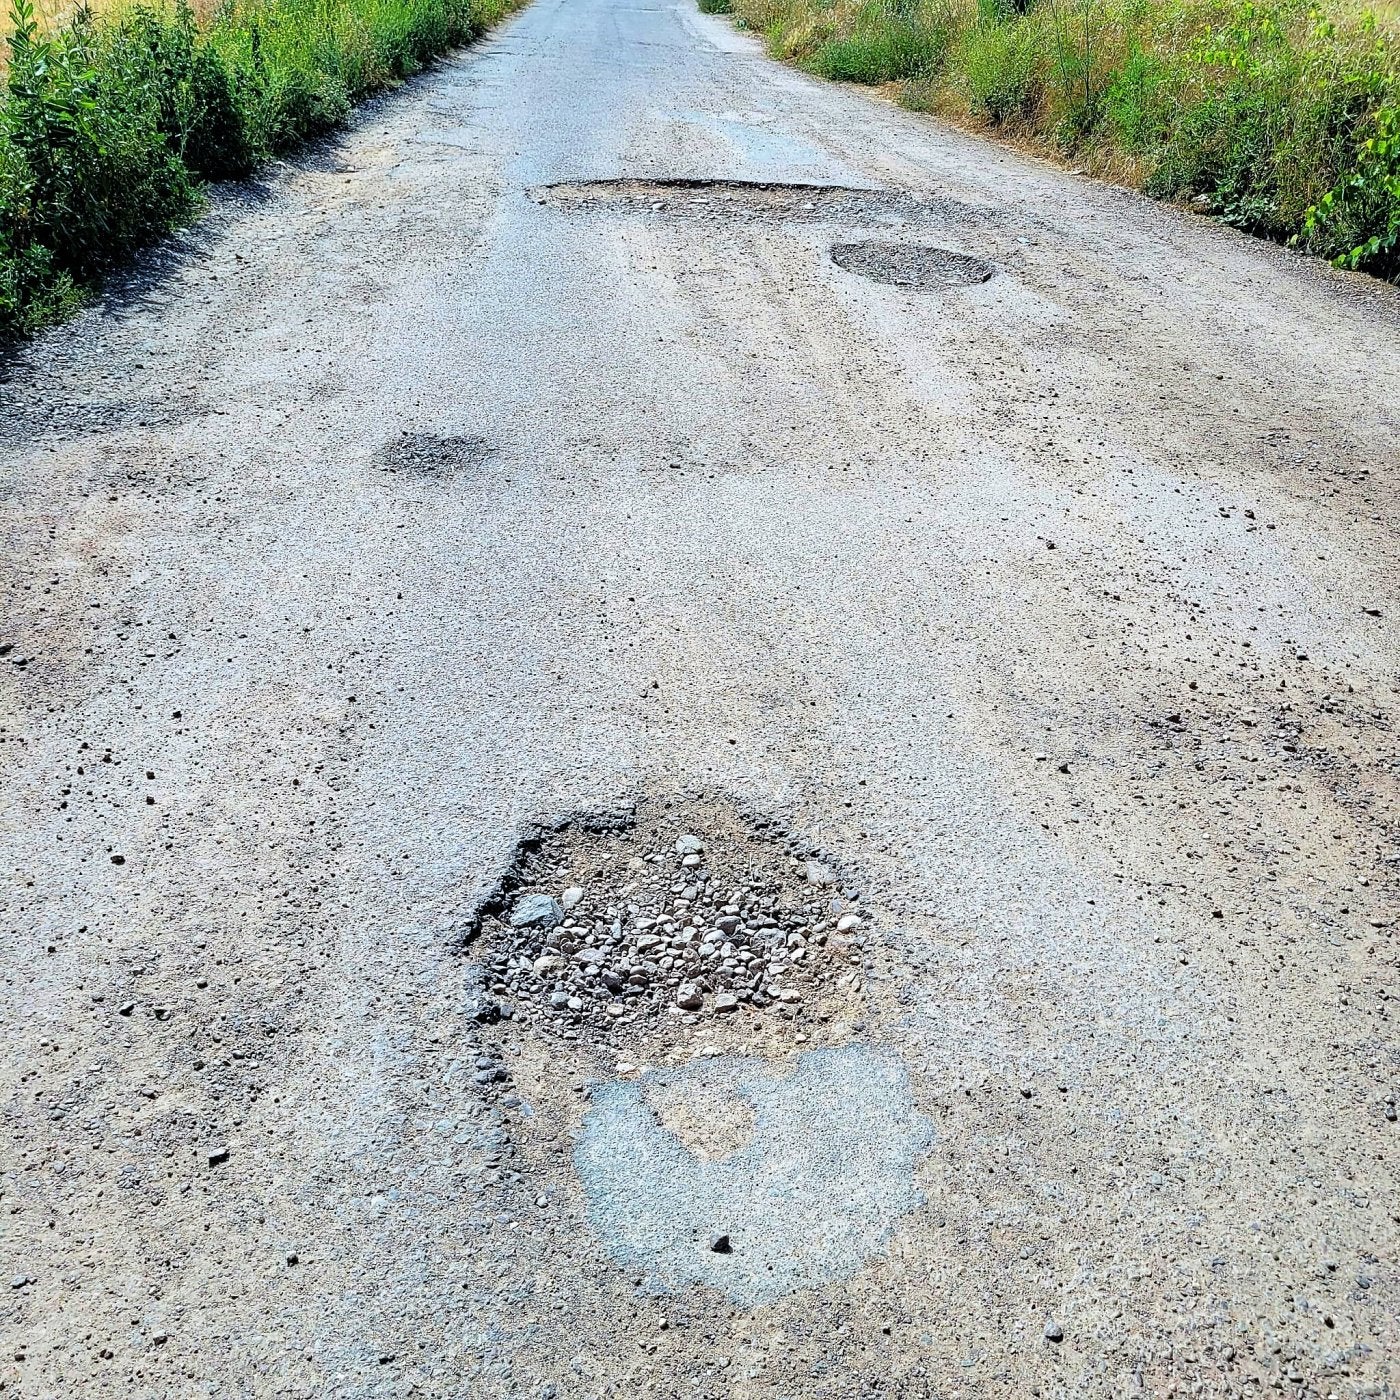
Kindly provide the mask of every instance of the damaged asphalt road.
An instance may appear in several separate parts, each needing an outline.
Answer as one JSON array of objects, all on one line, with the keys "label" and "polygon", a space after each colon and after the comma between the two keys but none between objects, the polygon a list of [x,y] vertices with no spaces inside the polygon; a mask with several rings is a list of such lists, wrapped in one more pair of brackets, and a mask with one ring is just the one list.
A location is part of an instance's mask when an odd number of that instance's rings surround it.
[{"label": "damaged asphalt road", "polygon": [[538,0],[488,42],[361,111],[352,130],[254,187],[219,194],[211,217],[99,308],[14,357],[2,390],[0,732],[5,828],[0,1394],[22,1396],[852,1397],[1394,1395],[1398,1376],[1396,671],[1399,301],[1387,290],[779,67],[721,20],[629,0]]}]

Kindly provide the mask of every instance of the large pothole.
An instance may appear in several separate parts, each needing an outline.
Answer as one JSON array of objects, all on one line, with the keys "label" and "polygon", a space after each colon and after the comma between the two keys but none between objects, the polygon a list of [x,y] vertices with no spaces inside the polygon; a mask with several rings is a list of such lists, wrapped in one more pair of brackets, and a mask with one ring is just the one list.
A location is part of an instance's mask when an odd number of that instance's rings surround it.
[{"label": "large pothole", "polygon": [[901,222],[976,217],[981,212],[954,200],[939,198],[918,199],[901,191],[827,184],[679,178],[567,181],[536,188],[529,193],[536,202],[565,210],[611,209],[640,216],[793,221]]},{"label": "large pothole", "polygon": [[921,245],[870,241],[835,245],[830,252],[833,262],[842,269],[881,283],[920,290],[942,290],[984,283],[995,274],[995,266],[984,259],[944,248]]},{"label": "large pothole", "polygon": [[468,990],[450,1073],[470,1100],[439,1128],[475,1156],[462,1178],[481,1198],[483,1230],[528,1231],[573,1203],[590,1226],[588,1252],[621,1268],[643,1292],[672,1293],[703,1284],[747,1307],[849,1277],[884,1250],[903,1218],[919,1205],[915,1166],[931,1139],[931,1123],[915,1109],[907,1070],[896,1054],[881,1048],[865,982],[881,971],[872,913],[852,877],[833,858],[735,803],[702,798],[644,798],[622,815],[586,815],[528,832],[463,931]]},{"label": "large pothole", "polygon": [[596,822],[569,823],[523,842],[516,860],[476,921],[471,947],[479,984],[477,1019],[487,1024],[503,1017],[549,1038],[617,1047],[704,1022],[759,1019],[791,1023],[820,1014],[826,1000],[843,1000],[858,990],[869,919],[854,888],[843,886],[831,864],[811,855],[797,855],[782,833],[747,819],[723,803],[645,801],[625,827],[599,830]]}]

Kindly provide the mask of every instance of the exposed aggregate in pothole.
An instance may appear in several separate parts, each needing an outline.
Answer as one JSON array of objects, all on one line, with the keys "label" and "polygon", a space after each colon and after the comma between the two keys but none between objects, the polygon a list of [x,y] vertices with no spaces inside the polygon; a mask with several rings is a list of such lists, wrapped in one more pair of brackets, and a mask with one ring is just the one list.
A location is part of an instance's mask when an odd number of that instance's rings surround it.
[{"label": "exposed aggregate in pothole", "polygon": [[374,465],[382,472],[427,478],[440,478],[481,467],[491,456],[495,449],[486,439],[475,436],[446,436],[428,432],[404,430],[386,441],[375,454]]},{"label": "exposed aggregate in pothole", "polygon": [[984,259],[940,247],[882,242],[858,242],[837,245],[831,249],[831,260],[842,269],[881,283],[920,290],[943,290],[985,283],[995,275],[995,266]]},{"label": "exposed aggregate in pothole", "polygon": [[[436,1127],[476,1161],[469,1171],[483,1206],[504,1226],[547,1207],[556,1189],[568,1191],[557,1155],[586,1135],[592,1146],[574,1163],[602,1253],[632,1271],[647,1258],[651,1287],[669,1289],[707,1280],[736,1297],[766,1297],[847,1273],[880,1248],[888,1223],[910,1207],[909,1163],[927,1139],[922,1122],[909,1118],[904,1074],[883,1053],[863,1047],[870,1026],[865,981],[877,975],[870,918],[858,889],[827,854],[788,835],[778,824],[725,801],[643,798],[624,814],[585,814],[524,833],[503,873],[469,917],[464,933],[467,992],[449,1078],[463,1099]],[[887,1105],[890,1126],[875,1154],[885,1165],[842,1206],[827,1208],[849,1152],[808,1133],[784,1137],[782,1098],[800,1090],[805,1101],[851,1093]],[[682,1232],[660,1193],[624,1234],[612,1227],[622,1176],[651,1172],[669,1160],[676,1191],[687,1175],[718,1190],[711,1209],[695,1205]],[[761,1178],[789,1182],[791,1199],[770,1221],[749,1184]],[[599,1158],[598,1142],[620,1111],[613,1165]],[[813,1053],[844,1048],[857,1055],[804,1066]],[[738,1261],[731,1270],[692,1258],[696,1251]],[[809,1240],[790,1246],[788,1226],[808,1228]],[[617,1085],[638,1089],[640,1101],[616,1093]],[[633,1122],[636,1102],[649,1128]]]},{"label": "exposed aggregate in pothole", "polygon": [[790,222],[843,220],[856,223],[950,222],[985,218],[985,212],[948,197],[919,197],[898,190],[810,183],[753,182],[734,179],[613,179],[558,182],[528,192],[535,203],[572,211],[604,208],[639,216],[712,219],[776,220]]},{"label": "exposed aggregate in pothole", "polygon": [[665,1027],[666,1023],[761,1015],[792,1021],[803,1017],[826,989],[854,990],[860,982],[859,960],[868,922],[855,889],[839,890],[836,870],[813,856],[795,856],[770,835],[731,819],[715,824],[698,805],[679,810],[646,803],[631,829],[601,833],[571,826],[549,834],[525,851],[482,916],[472,952],[481,972],[476,1018],[484,1024],[508,1018],[546,1035],[618,1043],[620,1038]]}]

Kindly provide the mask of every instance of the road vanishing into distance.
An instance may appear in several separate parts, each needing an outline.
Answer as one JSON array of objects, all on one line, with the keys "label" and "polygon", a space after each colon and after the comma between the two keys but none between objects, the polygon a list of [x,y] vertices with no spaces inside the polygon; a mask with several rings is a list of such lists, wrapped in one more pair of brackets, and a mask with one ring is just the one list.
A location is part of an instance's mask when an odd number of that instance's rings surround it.
[{"label": "road vanishing into distance", "polygon": [[261,183],[216,192],[210,216],[81,318],[8,359],[0,404],[0,702],[4,845],[0,1395],[22,1397],[463,1397],[883,1400],[1050,1396],[1394,1396],[1400,1388],[1397,700],[1400,295],[767,60],[757,40],[679,0],[537,0],[479,47],[424,74]]}]

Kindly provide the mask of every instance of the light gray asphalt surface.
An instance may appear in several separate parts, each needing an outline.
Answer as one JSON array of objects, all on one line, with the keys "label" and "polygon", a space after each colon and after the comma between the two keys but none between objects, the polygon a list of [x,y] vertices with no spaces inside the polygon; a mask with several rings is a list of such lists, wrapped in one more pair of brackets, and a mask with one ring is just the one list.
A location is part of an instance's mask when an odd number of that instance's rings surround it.
[{"label": "light gray asphalt surface", "polygon": [[749,1106],[755,1122],[742,1145],[712,1161],[696,1153],[654,1116],[642,1087],[620,1080],[599,1087],[580,1136],[575,1161],[595,1233],[621,1265],[643,1276],[642,1288],[659,1298],[702,1283],[750,1309],[799,1290],[840,1283],[885,1250],[890,1235],[919,1202],[912,1185],[916,1161],[929,1142],[929,1121],[911,1110],[905,1069],[894,1059],[882,1063],[863,1048],[848,1046],[802,1054],[789,1075],[722,1057],[660,1074],[662,1084],[685,1090],[698,1079],[710,1096],[733,1095]]},{"label": "light gray asphalt surface", "polygon": [[[353,131],[217,208],[147,279],[13,361],[3,403],[4,1107],[0,1393],[22,1396],[606,1396],[1393,1395],[1398,1384],[1396,666],[1400,307],[1395,294],[776,66],[724,22],[641,0],[538,0],[488,42],[366,111]],[[807,1048],[848,1042],[901,1061],[932,1142],[892,1188],[888,1239],[848,1277],[744,1305],[705,1285],[647,1286],[573,1167],[592,1079],[628,1078],[606,1046],[562,1057],[493,1027],[523,1104],[486,1110],[475,1100],[463,922],[528,821],[682,791],[768,813],[845,865],[874,929],[865,1020],[809,1024]],[[549,182],[680,177],[836,184],[911,196],[694,209],[676,197],[551,199]],[[829,248],[874,239],[939,246],[995,265],[983,284],[900,286],[836,267]],[[748,1011],[712,1030],[721,1064],[800,1053]],[[760,1135],[735,1156],[765,1183]]]}]

